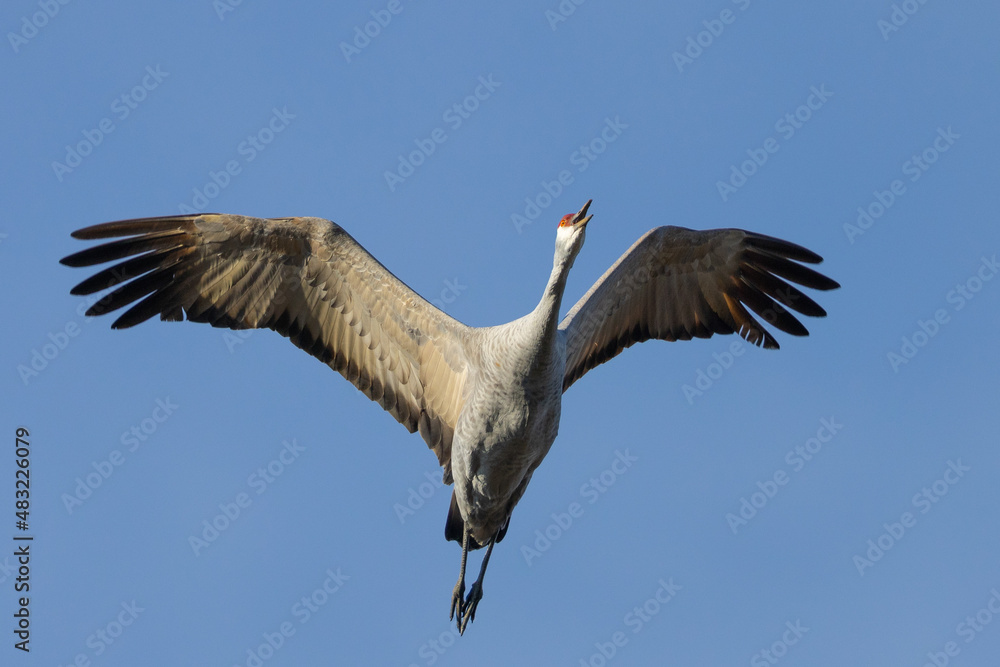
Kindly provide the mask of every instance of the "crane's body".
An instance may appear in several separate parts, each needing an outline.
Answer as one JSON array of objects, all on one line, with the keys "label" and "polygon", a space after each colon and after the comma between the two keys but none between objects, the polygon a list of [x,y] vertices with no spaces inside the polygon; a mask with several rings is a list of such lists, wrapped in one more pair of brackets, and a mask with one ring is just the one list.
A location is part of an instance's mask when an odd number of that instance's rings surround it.
[{"label": "crane's body", "polygon": [[[822,258],[803,247],[771,237],[735,229],[700,231],[665,226],[647,232],[611,267],[560,321],[559,314],[567,277],[585,238],[590,201],[577,213],[564,216],[559,225],[552,271],[537,306],[524,317],[501,326],[471,328],[441,312],[396,278],[337,224],[318,218],[263,219],[213,214],[140,219],[96,225],[73,233],[81,239],[118,238],[63,258],[62,263],[78,267],[123,260],[76,285],[71,293],[88,294],[115,287],[86,312],[96,316],[131,305],[111,326],[125,329],[157,315],[165,321],[191,320],[234,329],[271,328],[336,370],[412,432],[417,430],[441,464],[445,483],[455,483],[444,535],[462,544],[460,575],[452,595],[451,611],[461,633],[474,618],[492,548],[506,533],[512,512],[557,436],[563,392],[585,373],[635,343],[654,338],[670,341],[733,333],[767,349],[779,347],[770,333],[747,311],[747,307],[784,332],[804,337],[809,332],[784,306],[810,316],[825,316],[825,310],[782,278],[816,289],[834,289],[838,283],[796,262],[818,263]],[[486,546],[479,576],[466,597],[464,580],[468,552]]]},{"label": "crane's body", "polygon": [[520,320],[497,331],[501,337],[489,352],[483,350],[484,368],[477,371],[471,383],[473,388],[459,417],[452,445],[451,461],[457,505],[473,540],[483,546],[506,522],[513,507],[521,497],[532,474],[545,456],[556,437],[560,418],[562,371],[565,366],[565,345],[559,345],[559,334],[553,331],[541,345],[519,350],[518,343],[529,329],[516,325],[531,320]]},{"label": "crane's body", "polygon": [[[472,390],[459,417],[452,445],[452,466],[457,504],[472,539],[479,545],[484,545],[506,524],[512,510],[523,494],[532,474],[548,452],[558,432],[566,357],[565,334],[558,329],[559,311],[568,273],[576,254],[558,253],[550,277],[536,308],[525,316],[507,324],[474,330],[468,355],[480,355],[470,386]],[[456,530],[459,517],[449,516],[447,536],[460,541],[460,534]]]}]

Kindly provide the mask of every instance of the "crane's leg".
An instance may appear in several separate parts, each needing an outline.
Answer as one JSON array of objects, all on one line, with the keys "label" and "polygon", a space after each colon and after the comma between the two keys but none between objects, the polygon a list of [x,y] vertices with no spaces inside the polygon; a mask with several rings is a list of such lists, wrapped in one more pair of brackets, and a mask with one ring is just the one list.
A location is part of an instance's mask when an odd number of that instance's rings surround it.
[{"label": "crane's leg", "polygon": [[482,584],[492,550],[496,540],[496,534],[489,541],[486,553],[484,557],[478,578],[472,585],[467,598],[462,606],[462,616],[460,620],[459,627],[460,635],[463,634],[469,622],[474,621],[476,608],[483,595],[483,589]]},{"label": "crane's leg", "polygon": [[465,574],[468,554],[469,534],[468,530],[463,528],[463,533],[461,563],[459,577],[453,592],[449,620],[453,619],[457,617],[456,621],[461,634],[463,629],[462,624],[463,611],[465,605],[463,600],[465,591]]}]

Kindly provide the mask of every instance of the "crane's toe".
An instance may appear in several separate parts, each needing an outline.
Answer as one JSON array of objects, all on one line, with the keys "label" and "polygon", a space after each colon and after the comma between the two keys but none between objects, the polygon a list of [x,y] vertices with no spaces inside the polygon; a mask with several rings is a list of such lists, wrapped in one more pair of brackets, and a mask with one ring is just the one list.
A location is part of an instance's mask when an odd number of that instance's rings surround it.
[{"label": "crane's toe", "polygon": [[463,634],[469,622],[474,621],[477,606],[483,595],[483,591],[481,581],[477,580],[471,587],[468,596],[463,603],[459,627],[460,635]]},{"label": "crane's toe", "polygon": [[464,600],[465,588],[465,584],[464,580],[460,580],[455,586],[453,590],[449,620],[456,619],[461,634],[462,628],[462,619],[465,606]]}]

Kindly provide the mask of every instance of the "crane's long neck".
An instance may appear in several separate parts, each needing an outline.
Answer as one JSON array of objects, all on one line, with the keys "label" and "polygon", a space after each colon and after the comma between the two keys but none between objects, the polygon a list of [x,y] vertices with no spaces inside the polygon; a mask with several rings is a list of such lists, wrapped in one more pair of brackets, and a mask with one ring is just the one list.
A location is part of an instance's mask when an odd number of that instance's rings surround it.
[{"label": "crane's long neck", "polygon": [[541,326],[545,334],[554,334],[558,326],[561,303],[569,272],[575,258],[574,256],[556,252],[553,268],[540,301],[532,313],[532,318],[536,326]]}]

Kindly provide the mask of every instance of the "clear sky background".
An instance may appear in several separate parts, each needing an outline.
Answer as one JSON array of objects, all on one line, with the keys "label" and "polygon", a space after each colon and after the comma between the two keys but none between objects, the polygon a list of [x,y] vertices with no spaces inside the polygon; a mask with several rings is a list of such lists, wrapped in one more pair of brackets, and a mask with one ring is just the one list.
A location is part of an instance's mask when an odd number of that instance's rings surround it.
[{"label": "clear sky background", "polygon": [[[308,3],[192,1],[162,4],[12,0],[3,4],[0,266],[6,315],[0,369],[5,444],[0,461],[0,664],[19,665],[321,665],[605,664],[686,665],[922,665],[992,665],[1000,653],[998,314],[998,8],[994,2],[783,2],[561,3],[537,3]],[[565,311],[642,232],[659,225],[746,228],[801,243],[827,258],[821,268],[844,288],[815,296],[830,317],[808,321],[809,339],[778,334],[781,351],[760,351],[734,337],[640,345],[591,372],[565,395],[560,434],[493,555],[477,620],[460,640],[446,617],[461,550],[442,538],[450,493],[428,448],[336,374],[270,331],[239,338],[204,325],[151,322],[123,332],[81,315],[85,300],[68,293],[88,272],[60,266],[57,259],[84,247],[70,231],[109,220],[203,210],[266,216],[310,215],[335,219],[402,280],[467,324],[488,325],[512,320],[534,307],[549,273],[557,220],[591,198],[594,218],[568,284]],[[14,650],[14,456],[15,428],[31,432],[31,654]],[[433,136],[445,139],[410,172],[399,164]]]}]

